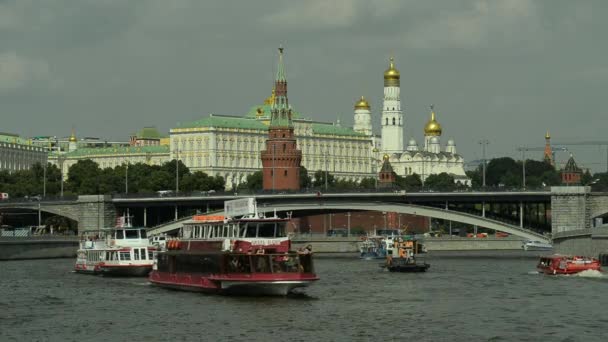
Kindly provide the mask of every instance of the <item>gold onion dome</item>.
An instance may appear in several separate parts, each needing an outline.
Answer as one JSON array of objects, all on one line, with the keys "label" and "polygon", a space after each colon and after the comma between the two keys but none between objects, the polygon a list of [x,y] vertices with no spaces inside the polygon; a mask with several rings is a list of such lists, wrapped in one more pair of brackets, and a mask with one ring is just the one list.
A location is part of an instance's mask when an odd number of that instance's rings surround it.
[{"label": "gold onion dome", "polygon": [[69,142],[77,142],[77,138],[76,138],[74,130],[73,129],[69,138]]},{"label": "gold onion dome", "polygon": [[387,154],[384,154],[383,159],[384,161],[388,161],[390,158],[391,157]]},{"label": "gold onion dome", "polygon": [[549,131],[547,131],[545,137],[545,139],[550,139],[550,136]]},{"label": "gold onion dome", "polygon": [[367,100],[362,96],[361,96],[360,100],[357,101],[355,105],[355,109],[370,109],[370,106]]},{"label": "gold onion dome", "polygon": [[442,132],[442,130],[441,126],[436,120],[435,112],[434,111],[432,107],[431,108],[431,118],[427,123],[424,129],[425,135],[428,136],[441,136]]},{"label": "gold onion dome", "polygon": [[393,57],[390,57],[389,66],[389,68],[385,71],[384,75],[384,79],[387,80],[398,80],[400,79],[400,75],[399,71],[395,68],[394,61]]}]

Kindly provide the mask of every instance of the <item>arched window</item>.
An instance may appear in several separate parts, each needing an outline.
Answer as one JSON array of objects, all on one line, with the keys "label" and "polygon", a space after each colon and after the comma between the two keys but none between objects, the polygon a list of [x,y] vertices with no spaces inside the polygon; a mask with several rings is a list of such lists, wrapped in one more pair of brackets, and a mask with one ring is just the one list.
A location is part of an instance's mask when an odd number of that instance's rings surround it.
[{"label": "arched window", "polygon": [[388,122],[388,118],[386,118],[386,125],[390,124]]},{"label": "arched window", "polygon": [[284,176],[287,176],[288,175],[288,171],[286,170],[284,170]]},{"label": "arched window", "polygon": [[394,117],[392,120],[392,124],[395,125],[396,124],[396,120]]}]

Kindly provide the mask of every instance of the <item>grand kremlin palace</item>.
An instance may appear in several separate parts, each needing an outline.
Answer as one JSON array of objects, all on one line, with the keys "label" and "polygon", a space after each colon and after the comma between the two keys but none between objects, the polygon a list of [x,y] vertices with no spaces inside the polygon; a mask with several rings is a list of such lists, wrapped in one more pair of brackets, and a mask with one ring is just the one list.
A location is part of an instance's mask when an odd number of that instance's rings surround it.
[{"label": "grand kremlin palace", "polygon": [[[270,122],[270,112],[273,94],[261,105],[252,107],[244,117],[220,115],[212,115],[197,121],[180,125],[170,130],[171,159],[178,158],[191,169],[203,171],[213,176],[218,175],[224,177],[228,188],[245,181],[246,176],[261,169],[262,165],[260,156],[268,136],[268,126]],[[310,171],[325,170],[339,178],[359,181],[363,178],[373,176],[372,137],[337,124],[315,121],[303,118],[298,112],[293,111],[294,130],[298,148],[302,150],[302,165]]]}]

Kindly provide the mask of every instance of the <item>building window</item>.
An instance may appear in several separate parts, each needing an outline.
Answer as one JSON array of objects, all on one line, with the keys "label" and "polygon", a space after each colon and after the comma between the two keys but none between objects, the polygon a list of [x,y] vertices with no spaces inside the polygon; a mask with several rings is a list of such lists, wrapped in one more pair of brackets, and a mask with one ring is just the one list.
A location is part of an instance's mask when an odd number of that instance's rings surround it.
[{"label": "building window", "polygon": [[396,123],[396,121],[394,117],[392,120],[392,124],[395,125]]},{"label": "building window", "polygon": [[287,176],[288,175],[288,171],[286,170],[284,170],[284,176]]}]

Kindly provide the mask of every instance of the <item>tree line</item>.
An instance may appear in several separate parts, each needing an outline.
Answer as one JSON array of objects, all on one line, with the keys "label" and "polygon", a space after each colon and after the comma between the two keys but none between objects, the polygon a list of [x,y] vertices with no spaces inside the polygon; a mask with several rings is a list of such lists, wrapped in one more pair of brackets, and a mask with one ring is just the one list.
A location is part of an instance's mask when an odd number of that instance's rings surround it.
[{"label": "tree line", "polygon": [[[100,168],[97,163],[89,159],[81,160],[69,167],[67,179],[63,182],[63,196],[75,195],[141,193],[141,194],[150,194],[164,190],[176,191],[176,170],[179,181],[179,191],[187,193],[198,191],[223,191],[225,184],[223,177],[219,176],[212,177],[201,171],[192,172],[180,161],[172,160],[160,165],[150,165],[142,163],[120,165],[113,168]],[[42,196],[46,190],[46,197],[53,197],[61,195],[61,174],[58,167],[50,163],[44,168],[40,163],[36,163],[28,170],[22,170],[10,173],[6,170],[0,171],[0,192],[7,192],[11,198]]]},{"label": "tree line", "polygon": [[[179,191],[186,193],[201,191],[223,191],[225,187],[225,180],[219,176],[212,177],[201,171],[192,172],[181,161],[171,160],[161,165],[133,164],[125,164],[111,168],[100,168],[96,162],[88,159],[79,161],[70,167],[63,185],[64,195],[115,194],[134,193],[149,194],[164,190],[175,190],[176,182],[176,165],[179,178]],[[42,195],[46,186],[46,196],[59,196],[61,189],[61,175],[58,167],[49,163],[45,169],[39,162],[29,169],[14,172],[0,171],[0,192],[6,192],[13,198]],[[477,190],[483,188],[483,166],[479,165],[476,169],[466,173],[473,183],[470,187],[455,182],[453,176],[446,173],[429,175],[423,183],[419,175],[397,176],[393,188],[397,190],[416,191],[434,191]],[[371,176],[356,182],[337,178],[334,174],[320,170],[315,171],[311,176],[305,167],[300,168],[300,187],[303,191],[310,190],[324,191],[327,184],[327,189],[333,191],[343,191],[378,188],[379,181]],[[490,159],[486,166],[485,180],[486,188],[493,188],[509,190],[521,189],[523,185],[523,163],[508,157]],[[525,160],[526,189],[539,189],[562,184],[559,171],[553,166],[543,161]],[[608,172],[592,174],[587,171],[582,176],[581,183],[592,187],[592,191],[608,191]],[[242,192],[258,192],[263,190],[262,172],[258,171],[246,177],[246,182],[239,184],[235,190]]]}]

